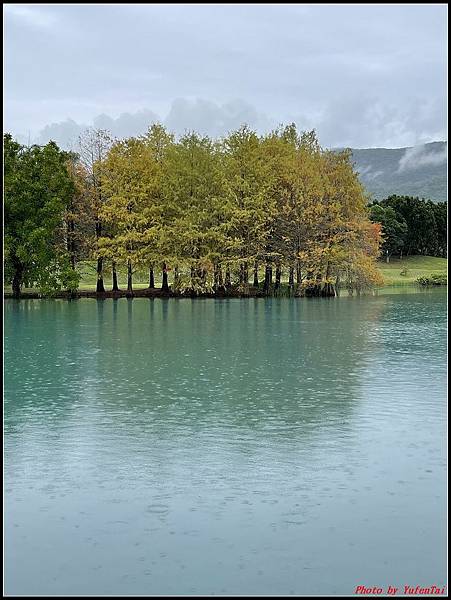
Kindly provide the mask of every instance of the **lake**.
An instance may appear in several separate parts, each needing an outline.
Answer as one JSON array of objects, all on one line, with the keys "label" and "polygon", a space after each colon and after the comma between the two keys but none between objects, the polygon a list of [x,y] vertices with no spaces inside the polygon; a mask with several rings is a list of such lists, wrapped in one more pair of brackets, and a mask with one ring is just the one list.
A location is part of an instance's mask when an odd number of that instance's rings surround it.
[{"label": "lake", "polygon": [[446,293],[443,289],[409,293],[330,299],[116,300],[41,300],[5,301],[5,403],[4,407],[5,593],[19,594],[352,594],[357,586],[444,586],[446,577]]}]

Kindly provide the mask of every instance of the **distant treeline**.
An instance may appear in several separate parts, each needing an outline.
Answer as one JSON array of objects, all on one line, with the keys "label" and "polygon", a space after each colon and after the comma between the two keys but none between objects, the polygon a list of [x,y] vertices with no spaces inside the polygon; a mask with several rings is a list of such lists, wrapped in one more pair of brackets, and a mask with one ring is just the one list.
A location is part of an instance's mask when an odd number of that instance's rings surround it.
[{"label": "distant treeline", "polygon": [[23,147],[6,134],[4,138],[5,174],[5,280],[12,284],[14,295],[19,296],[22,287],[37,287],[46,292],[59,289],[76,290],[79,282],[78,261],[95,260],[97,275],[97,293],[105,293],[105,271],[112,274],[112,290],[118,290],[117,271],[127,269],[127,291],[133,294],[133,274],[148,268],[150,289],[154,287],[157,272],[161,273],[161,290],[182,293],[248,293],[251,288],[265,294],[278,294],[283,277],[294,295],[334,295],[338,284],[357,291],[382,282],[375,265],[381,240],[380,224],[370,222],[365,192],[354,171],[349,151],[338,152],[321,149],[314,131],[299,134],[293,124],[261,137],[245,126],[217,142],[190,132],[177,141],[161,125],[153,125],[145,136],[115,141],[103,130],[89,130],[81,137],[78,154],[63,152],[52,142],[44,146]]},{"label": "distant treeline", "polygon": [[372,221],[381,224],[384,240],[381,248],[381,252],[388,262],[391,255],[427,255],[441,257],[447,257],[447,202],[434,203],[430,200],[421,199],[414,197],[393,195],[381,201],[375,201],[370,206],[370,217]]}]

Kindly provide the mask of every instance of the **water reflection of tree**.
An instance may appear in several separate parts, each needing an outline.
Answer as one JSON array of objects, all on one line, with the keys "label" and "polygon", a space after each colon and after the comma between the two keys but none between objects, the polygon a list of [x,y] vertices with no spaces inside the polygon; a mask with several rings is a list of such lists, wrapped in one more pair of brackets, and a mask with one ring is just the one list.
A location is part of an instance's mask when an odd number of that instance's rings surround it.
[{"label": "water reflection of tree", "polygon": [[248,299],[244,300],[150,300],[82,301],[67,303],[60,301],[25,301],[7,306],[10,331],[6,359],[23,365],[23,374],[16,370],[7,372],[8,386],[15,398],[11,410],[18,411],[29,398],[23,384],[29,385],[44,412],[47,405],[50,422],[73,413],[74,403],[81,412],[90,404],[114,417],[122,408],[128,426],[133,430],[147,425],[140,420],[139,411],[151,412],[153,423],[180,425],[193,433],[212,430],[216,427],[232,427],[244,432],[249,428],[273,436],[295,437],[312,429],[348,419],[356,400],[367,354],[368,331],[386,299],[343,299],[337,300]]},{"label": "water reflection of tree", "polygon": [[[292,299],[154,300],[150,299],[62,302],[33,301],[16,316],[18,346],[14,362],[20,353],[25,366],[22,382],[18,373],[10,383],[16,394],[13,409],[8,408],[9,419],[23,426],[33,425],[34,418],[43,437],[35,449],[53,447],[53,464],[73,464],[81,448],[99,466],[128,457],[123,463],[141,469],[144,456],[155,466],[186,464],[200,452],[228,452],[257,460],[294,452],[352,434],[354,410],[358,402],[368,360],[379,340],[371,334],[388,300],[384,297],[305,300]],[[26,386],[36,384],[37,395],[34,401],[40,412],[38,416],[27,407],[28,398]],[[35,351],[38,340],[45,340],[45,348]],[[34,315],[29,314],[34,302],[39,308]],[[95,448],[103,448],[103,454],[97,456]],[[22,454],[17,446],[17,460]]]},{"label": "water reflection of tree", "polygon": [[[300,301],[287,299],[207,300],[150,300],[118,301],[114,312],[109,308],[101,337],[105,338],[105,350],[98,355],[99,378],[103,381],[102,394],[107,395],[113,411],[123,410],[127,428],[137,432],[159,423],[160,436],[171,427],[193,435],[229,427],[245,434],[250,428],[270,437],[296,437],[319,428],[333,427],[334,422],[343,424],[351,417],[354,404],[359,398],[359,389],[368,354],[368,335],[384,303],[384,298],[344,298],[339,300]],[[120,341],[114,352],[109,351],[108,335],[111,319],[115,339]],[[141,412],[152,419],[141,418]]]}]

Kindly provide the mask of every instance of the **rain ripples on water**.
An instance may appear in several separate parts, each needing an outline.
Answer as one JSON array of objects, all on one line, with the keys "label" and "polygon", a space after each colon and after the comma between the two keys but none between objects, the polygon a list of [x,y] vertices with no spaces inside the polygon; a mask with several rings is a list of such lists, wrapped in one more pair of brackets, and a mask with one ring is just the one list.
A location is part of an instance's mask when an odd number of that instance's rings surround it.
[{"label": "rain ripples on water", "polygon": [[225,300],[11,301],[5,302],[5,586],[8,594],[280,594],[351,593],[357,584],[443,585],[445,576],[445,489],[446,295],[437,289],[428,293],[316,300],[265,299]]}]

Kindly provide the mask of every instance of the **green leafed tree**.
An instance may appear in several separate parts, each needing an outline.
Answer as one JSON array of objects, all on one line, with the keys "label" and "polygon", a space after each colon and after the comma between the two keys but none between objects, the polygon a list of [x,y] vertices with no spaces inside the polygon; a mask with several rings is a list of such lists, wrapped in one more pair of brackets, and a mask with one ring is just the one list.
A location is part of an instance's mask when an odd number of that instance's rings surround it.
[{"label": "green leafed tree", "polygon": [[381,248],[381,253],[386,259],[387,264],[393,254],[401,254],[405,245],[408,229],[406,222],[401,215],[397,215],[394,209],[389,206],[384,207],[377,203],[370,206],[370,218],[372,222],[379,223],[382,227],[383,242]]},{"label": "green leafed tree", "polygon": [[75,192],[73,180],[68,171],[67,165],[69,158],[68,153],[61,151],[53,141],[43,146],[24,147],[15,142],[9,134],[4,135],[4,203],[5,225],[4,237],[5,253],[5,276],[7,281],[11,283],[14,297],[19,297],[21,288],[25,285],[29,287],[37,287],[44,293],[50,293],[55,290],[64,289],[75,289],[78,285],[78,275],[71,264],[67,241],[67,232],[64,215],[72,201]]}]

